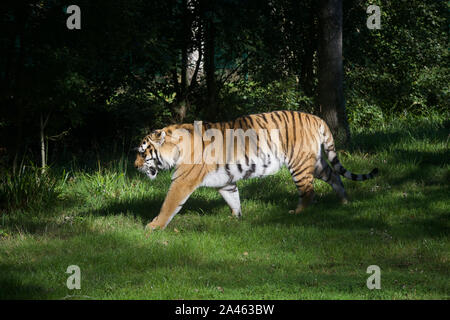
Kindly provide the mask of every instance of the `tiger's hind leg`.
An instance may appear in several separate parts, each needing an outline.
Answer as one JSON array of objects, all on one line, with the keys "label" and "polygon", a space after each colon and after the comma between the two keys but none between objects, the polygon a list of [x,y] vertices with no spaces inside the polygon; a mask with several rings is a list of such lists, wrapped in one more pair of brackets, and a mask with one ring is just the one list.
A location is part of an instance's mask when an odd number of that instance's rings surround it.
[{"label": "tiger's hind leg", "polygon": [[340,198],[342,203],[347,203],[348,201],[347,195],[344,186],[340,177],[329,165],[323,158],[316,164],[314,175],[316,178],[320,179],[329,184],[338,195]]},{"label": "tiger's hind leg", "polygon": [[313,201],[314,195],[313,183],[314,177],[314,169],[315,159],[310,158],[299,165],[293,168],[289,168],[292,176],[300,195],[299,201],[296,210],[290,210],[289,213],[293,213],[298,214],[303,210]]},{"label": "tiger's hind leg", "polygon": [[218,190],[231,209],[232,213],[232,215],[238,218],[242,217],[241,208],[239,194],[239,192],[236,184],[230,184],[223,187]]}]

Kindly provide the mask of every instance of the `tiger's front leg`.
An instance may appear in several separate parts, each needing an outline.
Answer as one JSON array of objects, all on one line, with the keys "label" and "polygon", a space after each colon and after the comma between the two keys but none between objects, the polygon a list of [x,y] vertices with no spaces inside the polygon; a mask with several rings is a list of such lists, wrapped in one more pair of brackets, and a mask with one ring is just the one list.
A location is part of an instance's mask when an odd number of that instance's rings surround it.
[{"label": "tiger's front leg", "polygon": [[164,229],[176,214],[179,212],[183,205],[192,193],[197,187],[198,183],[191,181],[182,181],[176,180],[172,182],[161,209],[159,215],[154,218],[146,227],[146,229],[153,230],[157,228]]}]

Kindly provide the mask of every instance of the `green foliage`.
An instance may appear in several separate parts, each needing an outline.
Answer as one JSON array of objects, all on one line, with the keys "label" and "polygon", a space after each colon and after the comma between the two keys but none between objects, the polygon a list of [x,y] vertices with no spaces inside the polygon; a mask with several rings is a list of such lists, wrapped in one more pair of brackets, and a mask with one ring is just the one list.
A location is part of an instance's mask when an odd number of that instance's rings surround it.
[{"label": "green foliage", "polygon": [[133,90],[132,88],[126,87],[118,90],[107,102],[107,111],[114,116],[114,121],[122,124],[121,128],[117,128],[117,134],[121,136],[130,137],[139,137],[139,140],[151,130],[163,127],[167,125],[171,118],[171,114],[165,103],[160,100],[165,100],[169,101],[171,97],[165,97],[161,91],[158,98],[152,93],[145,90]]},{"label": "green foliage", "polygon": [[379,127],[385,123],[385,118],[381,109],[381,108],[374,105],[364,104],[360,104],[356,105],[347,105],[347,113],[349,122],[352,127],[363,127],[367,129],[374,127]]},{"label": "green foliage", "polygon": [[[449,88],[450,78],[448,25],[449,3],[445,1],[415,1],[349,1],[344,3],[345,14],[344,21],[344,61],[347,101],[349,105],[371,104],[379,106],[384,113],[394,113],[398,114],[406,112],[416,115],[426,115],[431,109],[441,112],[449,109]],[[380,5],[381,15],[381,30],[369,30],[365,25],[367,15],[363,13],[370,4]]]},{"label": "green foliage", "polygon": [[230,119],[245,114],[257,113],[283,109],[290,110],[298,110],[306,112],[313,113],[314,111],[313,99],[305,95],[298,87],[298,83],[292,77],[281,81],[275,81],[265,84],[255,81],[247,81],[243,80],[226,84],[225,88],[221,92],[221,101],[224,110],[227,110],[227,117]]},{"label": "green foliage", "polygon": [[44,208],[49,205],[54,203],[58,197],[69,175],[63,171],[62,177],[56,177],[48,173],[49,167],[43,172],[42,168],[37,167],[32,163],[28,166],[23,165],[15,175],[7,172],[1,175],[0,182],[0,203],[4,204],[6,210],[10,211],[14,209],[29,209]]}]

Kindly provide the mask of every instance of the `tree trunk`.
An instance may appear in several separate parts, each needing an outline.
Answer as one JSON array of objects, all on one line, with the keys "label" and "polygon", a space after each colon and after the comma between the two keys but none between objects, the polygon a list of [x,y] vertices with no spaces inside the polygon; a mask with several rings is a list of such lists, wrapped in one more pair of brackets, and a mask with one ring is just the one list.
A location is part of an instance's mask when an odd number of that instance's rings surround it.
[{"label": "tree trunk", "polygon": [[188,48],[191,40],[190,36],[191,32],[191,25],[189,20],[188,9],[188,0],[182,0],[183,10],[183,39],[181,51],[181,78],[180,89],[178,93],[179,95],[177,98],[177,121],[181,123],[184,119],[189,108],[189,103],[187,99],[188,89],[187,85],[188,81],[187,79],[188,71]]},{"label": "tree trunk", "polygon": [[46,168],[47,164],[46,157],[46,153],[45,132],[45,127],[47,123],[48,120],[48,116],[44,122],[44,120],[41,112],[40,119],[40,140],[41,160],[41,172],[44,173],[45,173]]},{"label": "tree trunk", "polygon": [[318,104],[321,115],[330,128],[336,141],[345,144],[349,142],[350,138],[350,133],[345,108],[345,104],[343,90],[343,73],[342,50],[342,0],[320,0],[319,5],[319,45],[318,82]]},{"label": "tree trunk", "polygon": [[16,135],[13,160],[12,167],[13,174],[16,174],[18,168],[18,164],[19,158],[21,151],[21,147],[23,143],[23,110],[21,102],[16,99],[10,103],[16,106],[17,110],[16,126]]},{"label": "tree trunk", "polygon": [[205,53],[205,71],[206,75],[207,97],[207,112],[206,112],[208,120],[214,120],[217,116],[218,112],[217,99],[217,87],[215,75],[215,63],[214,59],[215,53],[215,42],[214,40],[215,36],[215,32],[213,23],[212,18],[209,18],[206,23],[206,30]]},{"label": "tree trunk", "polygon": [[188,9],[188,4],[187,0],[182,0],[183,10],[183,39],[181,51],[181,91],[181,95],[184,96],[186,95],[187,85],[188,57],[188,48],[190,41],[191,26],[189,22]]}]

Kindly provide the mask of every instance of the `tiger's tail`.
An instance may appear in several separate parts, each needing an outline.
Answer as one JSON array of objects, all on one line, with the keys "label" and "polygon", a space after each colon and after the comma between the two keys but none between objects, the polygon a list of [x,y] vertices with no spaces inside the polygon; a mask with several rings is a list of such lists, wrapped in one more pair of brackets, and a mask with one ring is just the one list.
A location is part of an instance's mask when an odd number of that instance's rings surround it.
[{"label": "tiger's tail", "polygon": [[356,181],[362,181],[374,178],[378,173],[378,169],[374,168],[370,173],[366,174],[355,174],[346,169],[340,162],[338,158],[337,154],[335,150],[334,139],[330,130],[326,123],[325,124],[324,120],[321,128],[322,138],[322,144],[326,155],[334,171],[346,178]]}]

